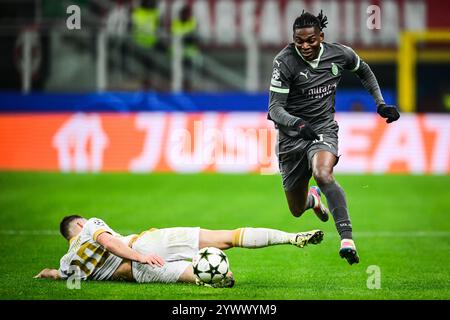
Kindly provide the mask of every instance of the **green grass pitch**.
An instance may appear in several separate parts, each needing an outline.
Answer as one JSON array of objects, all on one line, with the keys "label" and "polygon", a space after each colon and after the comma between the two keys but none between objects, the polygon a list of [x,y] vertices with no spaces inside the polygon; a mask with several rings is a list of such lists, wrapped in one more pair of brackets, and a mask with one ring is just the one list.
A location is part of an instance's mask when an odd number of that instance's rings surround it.
[{"label": "green grass pitch", "polygon": [[[354,234],[361,260],[360,264],[351,266],[338,256],[339,239],[332,220],[322,224],[311,211],[296,219],[288,212],[279,176],[243,175],[101,174],[13,173],[3,172],[0,176],[0,235],[1,249],[0,276],[0,299],[235,299],[239,300],[266,299],[450,299],[450,176],[344,175],[336,177],[347,193]],[[101,217],[117,232],[138,232],[152,227],[195,226],[212,229],[230,229],[246,226],[275,228],[292,232],[320,228],[326,233],[322,244],[301,249],[291,246],[279,246],[255,250],[236,248],[227,251],[237,282],[233,289],[214,289],[185,284],[144,284],[113,282],[82,282],[80,290],[69,290],[64,282],[32,278],[43,267],[57,267],[60,257],[66,252],[67,244],[57,233],[60,217],[70,213]],[[379,266],[381,273],[381,289],[369,289],[367,268],[372,265]]]}]

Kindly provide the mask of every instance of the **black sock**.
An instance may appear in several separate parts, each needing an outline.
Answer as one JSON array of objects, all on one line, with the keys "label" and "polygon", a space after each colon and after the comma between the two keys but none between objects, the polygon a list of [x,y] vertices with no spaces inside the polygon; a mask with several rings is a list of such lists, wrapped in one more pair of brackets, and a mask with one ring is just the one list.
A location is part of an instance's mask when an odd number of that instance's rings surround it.
[{"label": "black sock", "polygon": [[322,191],[325,195],[330,211],[333,216],[337,230],[342,240],[343,239],[352,239],[352,227],[348,212],[345,194],[341,186],[335,181],[320,187]]}]

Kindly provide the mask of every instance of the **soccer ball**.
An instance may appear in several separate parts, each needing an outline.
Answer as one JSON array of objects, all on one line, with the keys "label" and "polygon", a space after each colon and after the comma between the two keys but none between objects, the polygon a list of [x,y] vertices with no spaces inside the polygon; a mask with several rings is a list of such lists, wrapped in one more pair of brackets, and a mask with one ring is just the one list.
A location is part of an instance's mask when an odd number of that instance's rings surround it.
[{"label": "soccer ball", "polygon": [[192,261],[193,271],[196,277],[203,282],[207,284],[213,284],[217,283],[225,278],[229,270],[229,265],[228,258],[225,253],[221,250],[217,248],[213,247],[207,247],[198,251],[198,253],[194,257]]}]

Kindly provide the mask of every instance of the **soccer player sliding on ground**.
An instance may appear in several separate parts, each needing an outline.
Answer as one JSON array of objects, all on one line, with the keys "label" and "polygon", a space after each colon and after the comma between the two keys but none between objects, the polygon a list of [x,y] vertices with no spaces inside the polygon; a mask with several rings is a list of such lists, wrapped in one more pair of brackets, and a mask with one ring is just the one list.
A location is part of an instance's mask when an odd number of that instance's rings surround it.
[{"label": "soccer player sliding on ground", "polygon": [[[201,248],[212,247],[224,250],[235,247],[252,248],[261,248],[274,245],[289,244],[302,248],[309,244],[319,244],[323,238],[323,232],[319,230],[296,233],[289,233],[274,229],[260,228],[241,228],[234,230],[208,230],[197,227],[191,228],[179,228],[151,229],[138,235],[122,236],[111,229],[103,220],[96,218],[86,219],[77,215],[64,217],[60,224],[60,232],[69,243],[69,251],[61,258],[59,269],[44,269],[34,278],[67,279],[77,272],[79,280],[117,280],[134,281],[140,283],[163,282],[163,283],[186,282],[207,285],[194,276],[192,264],[188,260],[193,258]],[[233,275],[230,271],[223,280],[211,286],[216,287],[231,287],[236,283]]]},{"label": "soccer player sliding on ground", "polygon": [[[278,130],[277,153],[282,181],[290,211],[296,217],[300,217],[305,210],[312,208],[321,221],[328,221],[329,211],[321,202],[321,193],[324,193],[338,232],[341,238],[339,254],[351,264],[360,262],[352,235],[352,228],[344,191],[333,176],[333,167],[338,163],[338,125],[334,119],[336,90],[344,70],[349,70],[359,77],[363,85],[374,98],[378,114],[390,123],[399,119],[400,115],[396,107],[385,103],[375,76],[368,65],[349,47],[336,43],[325,42],[323,30],[327,23],[327,17],[321,12],[317,17],[305,11],[293,23],[293,42],[286,46],[274,59],[270,90],[269,113],[268,118],[273,121]],[[312,175],[319,186],[308,187]]]}]

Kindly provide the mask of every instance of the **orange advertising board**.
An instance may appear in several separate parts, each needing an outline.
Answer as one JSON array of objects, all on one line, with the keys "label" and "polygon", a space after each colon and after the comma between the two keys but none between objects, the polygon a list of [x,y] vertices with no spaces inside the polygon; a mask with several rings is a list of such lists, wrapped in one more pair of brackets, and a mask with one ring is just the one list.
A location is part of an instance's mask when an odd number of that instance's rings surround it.
[{"label": "orange advertising board", "polygon": [[[259,172],[263,174],[278,173],[277,159],[275,154],[276,132],[272,123],[266,119],[266,113],[252,112],[157,113],[144,112],[140,113],[68,113],[46,114],[4,114],[0,116],[0,170],[35,170],[73,172],[196,172]],[[450,174],[450,115],[403,115],[399,121],[388,125],[378,115],[370,113],[340,113],[336,118],[339,124],[339,151],[341,158],[336,168],[336,172],[361,173],[413,173]]]}]

